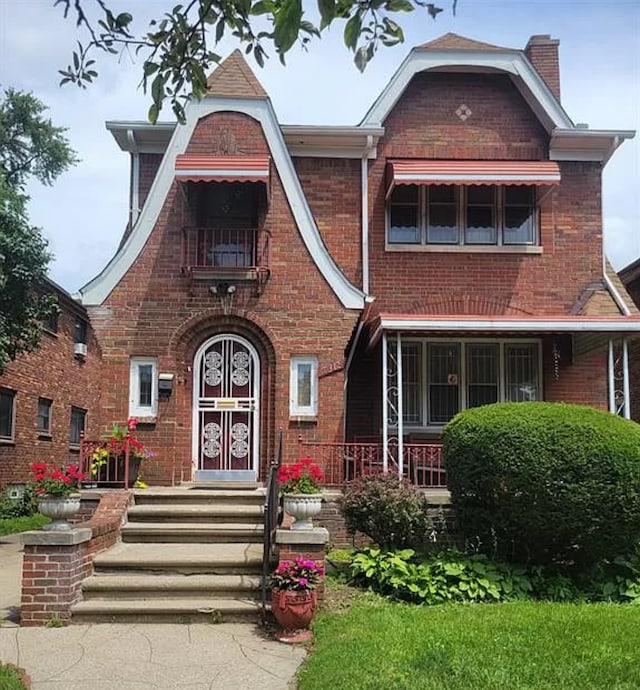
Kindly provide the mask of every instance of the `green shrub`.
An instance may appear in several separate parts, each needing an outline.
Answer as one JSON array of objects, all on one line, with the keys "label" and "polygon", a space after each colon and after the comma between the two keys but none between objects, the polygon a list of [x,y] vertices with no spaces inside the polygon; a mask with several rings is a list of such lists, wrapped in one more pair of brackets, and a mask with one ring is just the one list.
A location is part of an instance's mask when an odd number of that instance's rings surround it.
[{"label": "green shrub", "polygon": [[443,434],[443,452],[457,525],[463,537],[480,551],[503,560],[585,569],[589,564],[628,552],[640,538],[640,425],[608,413],[586,407],[556,403],[505,403],[470,409],[456,416],[445,428]]},{"label": "green shrub", "polygon": [[352,558],[351,573],[355,583],[366,586],[382,594],[414,603],[437,604],[452,602],[506,601],[531,598],[532,586],[525,569],[521,567],[491,562],[485,555],[468,556],[454,549],[421,561],[415,559],[415,553],[412,549],[384,552],[379,549],[363,549]]},{"label": "green shrub", "polygon": [[420,548],[428,544],[432,531],[432,524],[427,513],[428,503],[423,493],[407,482],[398,480],[398,475],[378,473],[364,476],[348,484],[343,490],[341,501],[341,509],[348,530],[353,534],[358,531],[368,536],[377,544],[384,549]]},{"label": "green shrub", "polygon": [[0,662],[0,687],[3,690],[26,690],[27,686],[22,680],[27,676],[22,669],[19,669],[11,664],[8,664]]},{"label": "green shrub", "polygon": [[31,484],[27,484],[22,494],[19,498],[11,498],[7,497],[0,499],[0,519],[25,517],[37,513],[37,502],[34,488]]}]

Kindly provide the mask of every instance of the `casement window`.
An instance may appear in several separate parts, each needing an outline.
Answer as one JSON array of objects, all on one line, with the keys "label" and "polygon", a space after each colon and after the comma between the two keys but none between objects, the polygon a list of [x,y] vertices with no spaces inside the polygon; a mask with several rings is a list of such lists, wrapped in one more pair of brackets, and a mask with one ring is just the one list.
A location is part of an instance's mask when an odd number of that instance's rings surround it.
[{"label": "casement window", "polygon": [[75,329],[74,333],[75,343],[82,344],[87,344],[87,321],[80,317],[76,317],[75,324]]},{"label": "casement window", "polygon": [[38,402],[37,421],[37,430],[43,434],[51,434],[51,420],[52,400],[44,398],[39,398]]},{"label": "casement window", "polygon": [[158,366],[156,358],[148,358],[136,357],[131,359],[130,368],[129,416],[138,417],[155,417],[157,413],[158,393]]},{"label": "casement window", "polygon": [[403,424],[408,427],[422,428],[441,427],[461,410],[502,401],[533,401],[541,399],[541,382],[540,347],[539,342],[510,340],[500,341],[469,340],[465,341],[411,340],[402,343],[403,406]]},{"label": "casement window", "polygon": [[401,185],[394,188],[388,203],[387,224],[387,242],[391,245],[489,245],[502,246],[535,245],[539,243],[535,202],[535,188],[531,186],[473,186],[437,185],[431,186]]},{"label": "casement window", "polygon": [[312,417],[317,416],[318,406],[317,380],[318,376],[318,362],[316,356],[296,356],[291,358],[290,365],[290,416],[301,417],[299,416]]},{"label": "casement window", "polygon": [[15,391],[5,388],[0,388],[0,442],[11,442],[14,440],[15,426]]},{"label": "casement window", "polygon": [[71,407],[70,428],[70,445],[76,447],[80,445],[82,434],[85,430],[87,410],[76,407]]}]

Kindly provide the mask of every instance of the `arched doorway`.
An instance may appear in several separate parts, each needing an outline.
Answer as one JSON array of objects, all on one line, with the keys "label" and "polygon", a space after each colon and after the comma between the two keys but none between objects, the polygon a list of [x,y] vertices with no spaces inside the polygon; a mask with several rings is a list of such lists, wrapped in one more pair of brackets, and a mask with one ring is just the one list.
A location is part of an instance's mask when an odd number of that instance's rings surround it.
[{"label": "arched doorway", "polygon": [[252,344],[239,335],[227,333],[218,335],[206,341],[195,353],[193,371],[193,457],[195,465],[195,477],[196,481],[239,480],[255,481],[259,464],[260,414],[260,358]]}]

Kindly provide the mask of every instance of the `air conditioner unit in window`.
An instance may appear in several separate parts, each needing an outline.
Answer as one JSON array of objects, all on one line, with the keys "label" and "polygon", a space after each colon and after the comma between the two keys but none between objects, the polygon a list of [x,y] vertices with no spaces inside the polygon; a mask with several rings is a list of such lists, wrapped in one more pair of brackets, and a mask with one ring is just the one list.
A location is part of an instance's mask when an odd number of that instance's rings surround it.
[{"label": "air conditioner unit in window", "polygon": [[87,345],[84,343],[75,343],[74,348],[74,354],[79,358],[86,358],[87,354]]}]

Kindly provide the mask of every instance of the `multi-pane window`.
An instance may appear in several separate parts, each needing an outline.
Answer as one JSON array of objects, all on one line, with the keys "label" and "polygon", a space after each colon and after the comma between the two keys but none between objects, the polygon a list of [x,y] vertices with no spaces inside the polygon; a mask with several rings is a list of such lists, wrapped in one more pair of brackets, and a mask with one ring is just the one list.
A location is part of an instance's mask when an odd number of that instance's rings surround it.
[{"label": "multi-pane window", "polygon": [[290,365],[290,416],[316,416],[318,407],[317,392],[317,381],[318,367],[317,358],[313,356],[297,356],[291,358]]},{"label": "multi-pane window", "polygon": [[537,243],[535,200],[535,188],[531,186],[508,186],[474,185],[465,187],[452,185],[419,186],[415,185],[401,185],[394,188],[389,202],[387,239],[389,244],[428,245],[531,245]]},{"label": "multi-pane window", "polygon": [[74,330],[75,343],[87,344],[87,321],[80,317],[76,317],[75,324],[75,332]]},{"label": "multi-pane window", "polygon": [[15,391],[4,388],[0,388],[0,440],[5,441],[12,441],[14,437],[15,402]]},{"label": "multi-pane window", "polygon": [[130,368],[130,382],[129,415],[136,417],[148,417],[157,415],[157,382],[158,378],[157,369],[157,360],[154,358],[132,358]]},{"label": "multi-pane window", "polygon": [[52,400],[44,398],[39,398],[38,402],[37,421],[37,427],[38,431],[48,434],[51,432],[51,418]]},{"label": "multi-pane window", "polygon": [[456,342],[412,340],[402,342],[403,412],[403,423],[408,426],[425,428],[442,426],[461,410],[502,401],[531,401],[540,399],[540,377],[539,342],[521,341],[462,341]]},{"label": "multi-pane window", "polygon": [[75,446],[79,446],[81,441],[82,435],[85,429],[86,417],[86,410],[78,407],[71,407],[70,430],[70,445]]}]

